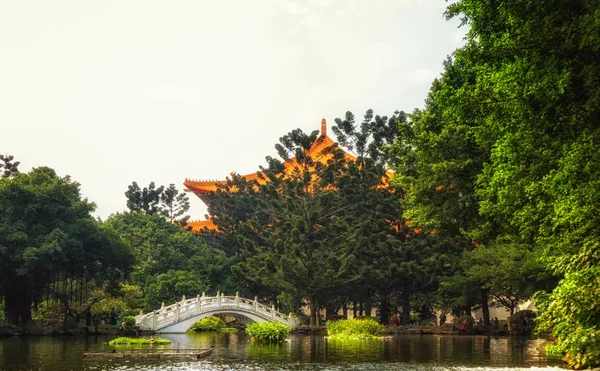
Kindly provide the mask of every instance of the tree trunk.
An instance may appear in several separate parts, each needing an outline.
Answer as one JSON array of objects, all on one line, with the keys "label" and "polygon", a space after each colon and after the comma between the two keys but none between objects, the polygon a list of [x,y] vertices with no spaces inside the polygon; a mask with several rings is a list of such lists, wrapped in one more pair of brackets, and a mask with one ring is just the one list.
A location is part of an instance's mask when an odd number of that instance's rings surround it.
[{"label": "tree trunk", "polygon": [[336,316],[338,313],[339,307],[326,306],[325,320],[329,320],[332,316]]},{"label": "tree trunk", "polygon": [[342,307],[343,313],[343,315],[346,319],[348,315],[348,308],[347,303],[343,303]]},{"label": "tree trunk", "polygon": [[29,280],[25,277],[15,276],[7,286],[7,290],[5,292],[5,322],[15,325],[24,325],[27,321],[31,320],[31,305],[33,301],[31,297],[31,291],[29,287]]},{"label": "tree trunk", "polygon": [[481,290],[481,305],[484,325],[487,329],[490,325],[490,319],[488,301],[488,294],[487,290]]},{"label": "tree trunk", "polygon": [[358,304],[355,300],[353,303],[353,318],[356,318],[357,316],[357,308]]},{"label": "tree trunk", "polygon": [[365,316],[366,316],[370,317],[372,313],[372,301],[369,297],[366,301],[365,299]]},{"label": "tree trunk", "polygon": [[311,328],[317,326],[316,303],[315,297],[311,295],[309,299],[310,303],[309,307],[310,309],[310,318],[309,325]]},{"label": "tree trunk", "polygon": [[380,305],[380,322],[384,325],[388,325],[389,323],[390,315],[390,311],[389,300],[387,295],[382,295],[382,297]]},{"label": "tree trunk", "polygon": [[402,304],[401,323],[404,325],[408,325],[410,322],[410,294],[408,290],[404,290],[402,294]]},{"label": "tree trunk", "polygon": [[321,321],[320,314],[321,308],[318,302],[315,297],[315,323],[317,327],[320,327],[321,325]]}]

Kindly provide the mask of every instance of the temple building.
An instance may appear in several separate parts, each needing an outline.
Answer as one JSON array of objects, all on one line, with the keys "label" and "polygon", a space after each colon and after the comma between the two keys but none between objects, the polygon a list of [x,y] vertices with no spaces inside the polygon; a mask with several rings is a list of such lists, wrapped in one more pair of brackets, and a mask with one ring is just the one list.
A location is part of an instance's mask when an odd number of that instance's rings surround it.
[{"label": "temple building", "polygon": [[[324,163],[332,156],[324,149],[338,145],[327,134],[327,128],[326,119],[323,118],[321,122],[321,132],[319,136],[312,145],[307,154],[315,161]],[[185,179],[184,184],[186,191],[194,193],[197,196],[208,206],[210,202],[209,196],[215,192],[219,185],[224,185],[228,182],[225,180],[199,180]],[[209,230],[216,230],[216,225],[209,219],[207,220],[197,220],[188,222],[188,225],[194,233],[201,233],[205,228]],[[294,157],[284,162],[285,168],[292,170],[297,163]],[[260,180],[257,172],[242,176],[247,181],[251,181]],[[356,157],[346,152],[345,157],[349,160],[356,161]],[[387,176],[392,176],[391,170]]]}]

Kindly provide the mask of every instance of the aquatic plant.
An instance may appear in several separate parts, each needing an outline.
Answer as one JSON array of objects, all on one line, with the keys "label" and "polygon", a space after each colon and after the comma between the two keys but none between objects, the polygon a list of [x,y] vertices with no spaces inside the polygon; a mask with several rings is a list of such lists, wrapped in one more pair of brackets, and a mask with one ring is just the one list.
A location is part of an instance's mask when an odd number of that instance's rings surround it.
[{"label": "aquatic plant", "polygon": [[140,346],[163,345],[167,345],[172,344],[170,340],[162,338],[138,338],[124,337],[120,337],[107,342],[111,346]]},{"label": "aquatic plant", "polygon": [[254,340],[262,342],[277,342],[282,341],[289,335],[291,331],[290,327],[280,322],[276,321],[271,321],[269,322],[257,322],[253,323],[246,327],[245,332],[253,338]]},{"label": "aquatic plant", "polygon": [[350,319],[327,322],[327,332],[330,338],[337,339],[367,339],[378,338],[383,334],[384,326],[375,320],[370,318],[365,319]]}]

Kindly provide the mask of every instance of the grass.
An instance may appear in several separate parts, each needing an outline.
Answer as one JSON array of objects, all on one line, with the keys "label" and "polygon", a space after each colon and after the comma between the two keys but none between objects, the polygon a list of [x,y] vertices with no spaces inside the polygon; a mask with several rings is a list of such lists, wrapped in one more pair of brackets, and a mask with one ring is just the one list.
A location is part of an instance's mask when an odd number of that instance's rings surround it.
[{"label": "grass", "polygon": [[276,321],[271,321],[269,322],[255,322],[246,327],[245,332],[252,337],[253,340],[260,342],[266,342],[270,343],[283,341],[289,335],[291,331],[290,327],[280,322]]},{"label": "grass", "polygon": [[144,338],[119,337],[108,342],[109,345],[114,346],[140,346],[163,345],[170,345],[171,341],[167,339],[161,338],[150,338],[152,339]]},{"label": "grass", "polygon": [[333,339],[346,340],[371,339],[380,338],[385,327],[375,320],[370,318],[366,319],[350,319],[327,322],[327,328],[328,336]]}]

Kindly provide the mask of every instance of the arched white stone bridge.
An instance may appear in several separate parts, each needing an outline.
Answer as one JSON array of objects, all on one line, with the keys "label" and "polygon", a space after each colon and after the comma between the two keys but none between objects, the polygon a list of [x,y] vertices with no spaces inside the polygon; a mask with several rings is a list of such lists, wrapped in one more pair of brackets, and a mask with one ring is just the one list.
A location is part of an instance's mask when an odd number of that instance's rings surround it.
[{"label": "arched white stone bridge", "polygon": [[136,325],[142,330],[154,331],[158,333],[185,333],[193,324],[200,319],[221,313],[226,314],[242,315],[256,322],[277,321],[284,323],[293,329],[297,327],[299,323],[297,319],[289,315],[285,315],[275,310],[274,306],[269,307],[259,303],[256,298],[254,300],[242,298],[237,294],[233,296],[225,296],[219,293],[213,297],[207,297],[203,292],[202,296],[188,299],[184,296],[181,301],[152,312],[136,316]]}]

